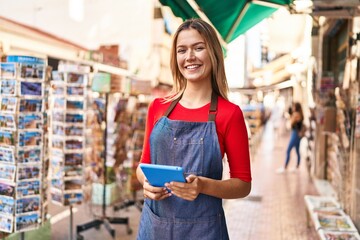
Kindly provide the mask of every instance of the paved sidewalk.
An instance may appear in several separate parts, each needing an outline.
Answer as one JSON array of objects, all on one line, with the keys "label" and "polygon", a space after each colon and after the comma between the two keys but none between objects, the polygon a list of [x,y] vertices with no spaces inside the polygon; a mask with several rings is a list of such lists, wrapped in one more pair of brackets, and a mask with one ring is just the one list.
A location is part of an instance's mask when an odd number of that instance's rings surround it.
[{"label": "paved sidewalk", "polygon": [[[230,239],[235,240],[307,240],[318,239],[316,232],[313,228],[307,228],[306,223],[306,217],[305,204],[303,198],[304,194],[317,194],[314,185],[308,176],[305,161],[301,162],[301,168],[296,172],[287,172],[280,174],[275,172],[276,169],[283,166],[289,133],[280,134],[276,139],[270,122],[264,129],[262,139],[252,158],[252,190],[249,196],[245,199],[231,200],[226,200],[224,206],[227,218]],[[296,157],[294,149],[288,166],[290,168],[296,165]]]}]

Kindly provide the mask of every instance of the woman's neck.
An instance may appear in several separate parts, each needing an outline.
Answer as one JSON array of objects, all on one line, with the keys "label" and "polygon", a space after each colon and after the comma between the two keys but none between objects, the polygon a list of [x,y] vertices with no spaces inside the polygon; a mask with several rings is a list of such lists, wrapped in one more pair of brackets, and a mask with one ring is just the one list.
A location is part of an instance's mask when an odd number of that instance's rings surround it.
[{"label": "woman's neck", "polygon": [[203,106],[207,104],[211,101],[211,97],[212,91],[213,90],[204,88],[198,89],[196,89],[186,88],[180,101],[181,105],[187,108],[198,108]]}]

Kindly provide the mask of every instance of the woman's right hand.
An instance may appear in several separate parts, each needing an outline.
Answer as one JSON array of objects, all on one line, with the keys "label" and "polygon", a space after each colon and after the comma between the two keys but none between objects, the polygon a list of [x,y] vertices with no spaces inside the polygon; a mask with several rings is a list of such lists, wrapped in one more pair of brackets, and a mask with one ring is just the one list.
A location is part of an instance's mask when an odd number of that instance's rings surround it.
[{"label": "woman's right hand", "polygon": [[148,198],[154,200],[162,200],[171,196],[171,193],[164,187],[155,187],[149,184],[149,183],[145,178],[143,186],[143,192],[144,198]]}]

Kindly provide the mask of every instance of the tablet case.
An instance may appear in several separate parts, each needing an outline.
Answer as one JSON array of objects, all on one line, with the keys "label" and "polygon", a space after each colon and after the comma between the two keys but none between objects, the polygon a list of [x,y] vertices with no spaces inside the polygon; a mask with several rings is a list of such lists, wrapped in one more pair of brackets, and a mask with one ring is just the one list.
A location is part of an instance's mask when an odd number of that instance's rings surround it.
[{"label": "tablet case", "polygon": [[177,182],[186,182],[183,170],[181,167],[177,166],[162,165],[154,164],[142,164],[142,163],[139,165],[148,181],[149,181],[150,185],[158,187],[163,187],[165,183],[168,183],[172,181]]}]

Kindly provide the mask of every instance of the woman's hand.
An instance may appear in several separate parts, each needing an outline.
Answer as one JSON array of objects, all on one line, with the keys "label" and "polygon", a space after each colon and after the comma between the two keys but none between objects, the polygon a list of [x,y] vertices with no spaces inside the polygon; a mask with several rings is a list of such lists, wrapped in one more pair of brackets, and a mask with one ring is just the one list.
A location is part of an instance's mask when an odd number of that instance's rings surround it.
[{"label": "woman's hand", "polygon": [[170,193],[186,200],[191,201],[195,200],[200,193],[201,191],[201,183],[200,178],[194,175],[189,175],[186,179],[187,183],[176,182],[172,182],[165,184],[166,188],[167,188],[172,192]]},{"label": "woman's hand", "polygon": [[143,192],[144,198],[148,198],[154,200],[162,200],[172,195],[171,194],[165,187],[155,187],[149,184],[149,183],[145,178],[143,186]]}]

